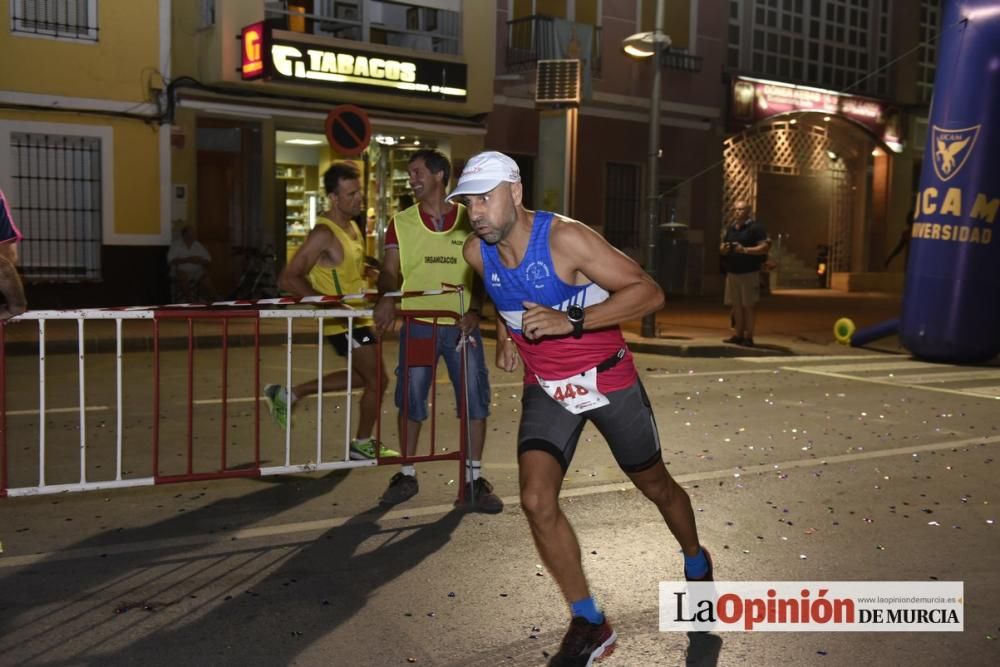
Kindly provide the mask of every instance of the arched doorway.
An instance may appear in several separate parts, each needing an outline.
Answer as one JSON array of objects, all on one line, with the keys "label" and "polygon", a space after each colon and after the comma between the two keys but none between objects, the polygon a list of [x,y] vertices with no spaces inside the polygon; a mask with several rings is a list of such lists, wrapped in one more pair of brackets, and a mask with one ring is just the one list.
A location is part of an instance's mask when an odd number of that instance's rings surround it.
[{"label": "arched doorway", "polygon": [[[812,288],[829,286],[829,276],[834,272],[861,271],[869,263],[872,199],[873,151],[880,143],[853,122],[834,116],[810,112],[795,113],[768,119],[724,141],[724,186],[723,209],[724,223],[731,219],[733,202],[741,198],[752,203],[755,216],[765,225],[772,240],[771,258],[779,264],[772,276],[771,286],[777,288]],[[816,272],[821,258],[826,266],[823,275]]]}]

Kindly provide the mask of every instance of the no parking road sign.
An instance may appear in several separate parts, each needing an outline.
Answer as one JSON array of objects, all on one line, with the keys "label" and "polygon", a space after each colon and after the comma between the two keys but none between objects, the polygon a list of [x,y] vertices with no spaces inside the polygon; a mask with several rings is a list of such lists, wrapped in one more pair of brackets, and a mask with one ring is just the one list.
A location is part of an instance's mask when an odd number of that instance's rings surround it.
[{"label": "no parking road sign", "polygon": [[366,112],[357,106],[351,105],[342,105],[335,108],[328,113],[326,121],[326,135],[330,146],[338,153],[352,157],[360,155],[368,146],[372,135],[371,125]]}]

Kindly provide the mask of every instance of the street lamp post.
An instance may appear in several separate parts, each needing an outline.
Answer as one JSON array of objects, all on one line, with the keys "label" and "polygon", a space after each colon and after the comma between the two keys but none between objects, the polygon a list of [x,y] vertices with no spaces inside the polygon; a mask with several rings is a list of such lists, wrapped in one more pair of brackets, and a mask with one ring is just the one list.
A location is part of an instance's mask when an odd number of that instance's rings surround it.
[{"label": "street lamp post", "polygon": [[[648,177],[646,214],[647,220],[647,249],[645,261],[645,270],[655,281],[657,277],[657,235],[659,224],[659,180],[658,176],[661,80],[661,50],[670,46],[670,38],[663,33],[664,11],[664,0],[657,0],[653,32],[633,34],[623,42],[623,48],[626,53],[634,57],[644,58],[652,56],[654,66],[649,122],[648,159],[647,171]],[[650,313],[643,317],[641,327],[641,336],[647,338],[656,337],[656,313]]]}]

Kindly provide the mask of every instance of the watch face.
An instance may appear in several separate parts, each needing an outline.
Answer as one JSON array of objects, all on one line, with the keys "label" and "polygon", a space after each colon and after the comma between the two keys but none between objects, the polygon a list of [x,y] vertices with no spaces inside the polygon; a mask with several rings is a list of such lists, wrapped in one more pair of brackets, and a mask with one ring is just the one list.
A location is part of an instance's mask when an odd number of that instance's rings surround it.
[{"label": "watch face", "polygon": [[584,320],[584,309],[577,305],[572,305],[567,308],[566,313],[569,320],[573,322],[578,322]]}]

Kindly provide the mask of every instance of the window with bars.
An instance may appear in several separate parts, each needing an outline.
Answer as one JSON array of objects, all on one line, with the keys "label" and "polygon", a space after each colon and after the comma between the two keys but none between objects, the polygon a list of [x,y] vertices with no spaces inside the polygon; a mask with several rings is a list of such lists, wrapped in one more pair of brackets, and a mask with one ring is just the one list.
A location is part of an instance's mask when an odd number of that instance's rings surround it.
[{"label": "window with bars", "polygon": [[98,21],[97,0],[11,0],[10,5],[12,16],[12,32],[68,39],[91,41],[98,41]]},{"label": "window with bars", "polygon": [[24,237],[20,249],[20,264],[25,279],[31,281],[94,280],[101,278],[102,221],[103,217],[102,184],[102,145],[99,137],[12,132],[10,136],[10,175],[14,190],[8,193],[13,215]]},{"label": "window with bars", "polygon": [[608,162],[606,166],[605,189],[605,239],[615,247],[623,250],[639,248],[639,227],[641,188],[640,179],[640,169],[638,165]]}]

